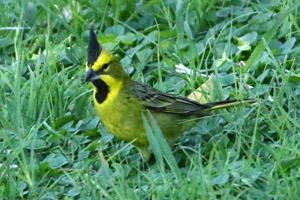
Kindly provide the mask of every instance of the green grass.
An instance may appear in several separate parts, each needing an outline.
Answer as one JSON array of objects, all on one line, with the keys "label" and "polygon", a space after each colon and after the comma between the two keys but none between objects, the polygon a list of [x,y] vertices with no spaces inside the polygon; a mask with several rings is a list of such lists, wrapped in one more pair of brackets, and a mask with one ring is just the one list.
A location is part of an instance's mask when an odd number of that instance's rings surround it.
[{"label": "green grass", "polygon": [[[96,0],[90,1],[78,0],[58,1],[0,0],[0,199],[231,199],[296,199],[300,194],[300,57],[299,4],[297,0],[278,1],[214,0],[169,1],[155,0],[146,1]],[[219,111],[213,116],[204,118],[193,128],[182,136],[172,151],[164,146],[160,131],[153,120],[144,123],[158,162],[146,168],[137,151],[132,145],[116,139],[103,127],[93,108],[91,86],[83,81],[85,73],[84,67],[87,53],[88,31],[93,24],[103,47],[119,56],[125,69],[133,79],[141,81],[167,92],[188,96],[193,91],[197,89],[211,76],[214,87],[209,92],[212,101],[231,99],[254,98],[259,100],[258,104]],[[182,64],[197,73],[189,74],[176,72],[175,64]]]}]

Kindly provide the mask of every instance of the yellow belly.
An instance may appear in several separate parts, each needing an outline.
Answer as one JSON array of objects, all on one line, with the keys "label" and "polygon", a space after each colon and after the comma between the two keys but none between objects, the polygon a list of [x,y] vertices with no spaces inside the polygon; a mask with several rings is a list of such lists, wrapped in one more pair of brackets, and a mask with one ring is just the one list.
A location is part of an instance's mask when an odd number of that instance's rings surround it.
[{"label": "yellow belly", "polygon": [[[111,133],[120,139],[130,142],[134,141],[133,144],[138,147],[148,147],[149,143],[147,137],[143,122],[141,110],[145,111],[142,106],[139,102],[131,101],[125,102],[119,101],[115,101],[114,103],[104,106],[100,105],[95,102],[95,106],[100,119],[107,129]],[[160,113],[152,112],[152,116],[153,115],[162,131],[165,138],[171,147],[179,135],[193,126],[195,121],[194,122],[182,123],[182,116],[168,113]],[[192,119],[192,116],[187,117]]]},{"label": "yellow belly", "polygon": [[99,104],[94,100],[96,111],[107,130],[118,138],[124,140],[128,142],[133,142],[134,145],[141,147],[147,147],[149,143],[148,142],[146,134],[143,123],[141,111],[143,106],[133,99],[128,101],[116,100],[116,99],[112,102]]},{"label": "yellow belly", "polygon": [[[125,93],[119,92],[122,85],[121,83],[115,81],[112,85],[116,88],[110,88],[111,92],[108,94],[107,98],[103,103],[99,104],[95,97],[96,89],[94,92],[94,102],[97,113],[99,115],[100,119],[105,126],[107,130],[118,138],[124,140],[128,142],[133,142],[134,145],[141,148],[147,148],[149,144],[144,126],[142,117],[142,113],[146,111],[143,106],[141,101]],[[168,142],[170,146],[172,146],[177,137],[185,131],[189,129],[193,126],[195,121],[191,122],[190,120],[196,116],[166,113],[158,112],[153,111],[152,114],[156,120],[165,138]],[[186,124],[181,122],[187,120]]]}]

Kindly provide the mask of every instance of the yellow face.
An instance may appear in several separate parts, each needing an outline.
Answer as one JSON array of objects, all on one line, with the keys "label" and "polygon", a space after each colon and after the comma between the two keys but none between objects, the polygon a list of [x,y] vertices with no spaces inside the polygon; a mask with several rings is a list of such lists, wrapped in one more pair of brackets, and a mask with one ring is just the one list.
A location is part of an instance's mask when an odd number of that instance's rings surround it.
[{"label": "yellow face", "polygon": [[101,53],[97,60],[95,62],[91,67],[92,70],[96,71],[100,71],[100,70],[104,65],[109,63],[112,59],[112,55],[108,52],[103,49],[102,49]]},{"label": "yellow face", "polygon": [[93,27],[90,31],[90,40],[88,48],[88,59],[86,65],[86,76],[85,80],[88,81],[92,81],[92,82],[98,79],[101,79],[100,75],[102,74],[106,74],[108,71],[109,66],[111,61],[112,61],[112,55],[108,52],[101,48],[101,47],[97,40],[97,37],[93,29]]},{"label": "yellow face", "polygon": [[92,28],[90,31],[90,40],[88,48],[88,60],[86,64],[86,76],[85,80],[88,82],[89,81],[93,82],[94,86],[98,79],[100,79],[106,83],[109,87],[115,84],[115,82],[119,81],[123,81],[124,79],[128,78],[128,76],[123,69],[119,61],[113,59],[113,58],[112,54],[105,50],[101,47],[97,40],[97,37]]},{"label": "yellow face", "polygon": [[100,79],[105,82],[108,86],[110,86],[116,81],[117,81],[115,76],[114,75],[115,72],[117,71],[115,66],[111,64],[112,59],[112,55],[108,52],[104,50],[102,50],[101,53],[97,59],[93,64],[93,65],[89,67],[87,62],[86,67],[86,81],[93,81],[99,79]]},{"label": "yellow face", "polygon": [[115,99],[123,85],[123,78],[127,76],[119,62],[115,61],[110,53],[103,49],[101,47],[97,40],[98,39],[92,29],[90,32],[90,41],[88,49],[88,60],[86,64],[86,73],[85,82],[92,82],[94,87],[94,98],[95,104],[99,109],[105,107],[111,103]]},{"label": "yellow face", "polygon": [[[86,73],[87,71],[86,81],[88,81],[87,77],[88,77],[89,74],[93,74],[94,77],[91,78],[91,80],[95,80],[97,78],[101,78],[101,76],[105,74],[108,71],[109,65],[112,60],[112,55],[108,52],[106,50],[102,49],[101,53],[95,62],[90,66],[88,66],[88,61],[86,64]],[[95,77],[96,74],[99,77]]]}]

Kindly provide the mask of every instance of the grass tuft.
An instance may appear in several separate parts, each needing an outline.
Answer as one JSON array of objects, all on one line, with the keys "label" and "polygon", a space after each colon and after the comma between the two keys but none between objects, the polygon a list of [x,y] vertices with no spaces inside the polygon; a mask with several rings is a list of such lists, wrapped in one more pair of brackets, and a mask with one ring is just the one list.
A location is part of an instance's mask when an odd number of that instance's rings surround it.
[{"label": "grass tuft", "polygon": [[[92,1],[72,0],[64,1],[0,0],[0,199],[212,199],[293,199],[300,195],[299,189],[300,97],[299,1],[294,0],[276,1],[212,0],[171,1],[154,0],[146,1],[96,0]],[[209,117],[204,118],[194,127],[180,138],[172,151],[168,146],[151,114],[145,114],[144,123],[157,163],[145,169],[137,151],[131,144],[116,139],[103,127],[93,108],[91,86],[84,83],[85,66],[87,51],[88,31],[93,24],[102,45],[120,58],[122,64],[132,79],[141,81],[167,92],[188,96],[194,91],[204,91],[205,101],[252,98],[259,100],[257,105],[251,106],[242,106],[220,111]],[[181,66],[181,72],[176,66]]]}]

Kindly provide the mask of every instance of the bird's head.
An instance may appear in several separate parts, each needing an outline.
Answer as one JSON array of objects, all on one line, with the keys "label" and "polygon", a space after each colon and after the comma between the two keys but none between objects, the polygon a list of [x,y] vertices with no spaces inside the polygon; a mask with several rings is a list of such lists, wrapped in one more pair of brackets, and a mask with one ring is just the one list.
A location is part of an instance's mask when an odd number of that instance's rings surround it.
[{"label": "bird's head", "polygon": [[119,61],[118,61],[113,58],[112,54],[105,50],[101,47],[97,40],[97,37],[93,29],[94,28],[91,28],[90,33],[90,39],[88,47],[88,59],[86,65],[86,74],[85,81],[88,82],[92,82],[94,83],[100,80],[104,81],[107,85],[109,85],[116,81],[121,81],[128,76],[125,72],[121,65]]}]

